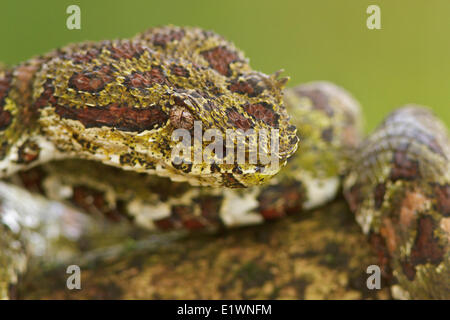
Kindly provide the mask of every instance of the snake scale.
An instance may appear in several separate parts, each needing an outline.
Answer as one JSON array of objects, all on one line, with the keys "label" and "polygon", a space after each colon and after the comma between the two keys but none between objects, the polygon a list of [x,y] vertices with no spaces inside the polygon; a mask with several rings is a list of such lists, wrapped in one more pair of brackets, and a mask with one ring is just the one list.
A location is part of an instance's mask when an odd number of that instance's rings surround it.
[{"label": "snake scale", "polygon": [[[211,229],[260,223],[319,206],[331,200],[342,191],[363,230],[377,253],[384,276],[395,285],[398,297],[413,298],[417,292],[425,292],[431,297],[448,298],[450,291],[450,144],[447,128],[427,108],[411,105],[395,110],[368,138],[362,139],[362,122],[359,103],[345,90],[327,82],[315,82],[284,89],[287,78],[280,78],[278,73],[268,75],[252,70],[246,57],[234,45],[215,33],[196,28],[168,26],[150,29],[128,40],[89,42],[66,46],[13,67],[0,67],[0,174],[2,179],[53,200],[64,202],[91,214],[104,216],[113,221],[130,221],[149,230]],[[221,153],[216,149],[200,162],[190,161],[198,146],[205,147],[212,141],[192,142],[182,161],[175,162],[171,152],[177,143],[171,137],[178,128],[194,134],[198,124],[203,135],[209,128],[225,140],[227,129],[235,130],[237,139],[249,129],[257,133],[274,130],[280,135],[276,149],[268,140],[264,150],[280,165],[274,167],[258,158],[255,162],[220,161],[229,156],[228,148]],[[10,284],[17,281],[17,273],[25,268],[16,242],[22,242],[7,213],[0,211],[1,232],[0,275],[1,297],[7,297]],[[237,140],[232,141],[230,150],[237,150]]]}]

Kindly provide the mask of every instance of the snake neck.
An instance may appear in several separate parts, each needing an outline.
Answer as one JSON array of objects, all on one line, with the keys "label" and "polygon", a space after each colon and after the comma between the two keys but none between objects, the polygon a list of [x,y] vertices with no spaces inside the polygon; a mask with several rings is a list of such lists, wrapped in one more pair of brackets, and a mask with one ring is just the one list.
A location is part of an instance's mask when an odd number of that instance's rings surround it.
[{"label": "snake neck", "polygon": [[18,168],[25,165],[36,156],[30,147],[30,139],[39,132],[38,122],[39,112],[39,107],[34,98],[34,80],[43,63],[42,59],[36,58],[13,67],[7,67],[0,64],[0,178],[8,175],[9,168]]}]

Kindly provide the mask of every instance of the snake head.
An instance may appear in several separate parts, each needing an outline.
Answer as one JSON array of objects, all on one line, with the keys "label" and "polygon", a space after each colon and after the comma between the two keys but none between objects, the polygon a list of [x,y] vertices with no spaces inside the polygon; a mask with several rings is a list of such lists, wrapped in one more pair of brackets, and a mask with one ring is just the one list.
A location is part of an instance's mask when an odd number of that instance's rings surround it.
[{"label": "snake head", "polygon": [[[197,163],[197,169],[202,170],[201,174],[205,176],[210,164],[214,165],[214,170],[232,175],[233,170],[241,175],[266,177],[273,175],[296,150],[298,140],[295,127],[289,123],[289,117],[282,102],[281,90],[282,86],[276,78],[257,72],[250,72],[244,75],[240,74],[234,78],[225,80],[221,85],[214,85],[224,77],[213,71],[199,76],[207,78],[196,88],[186,89],[174,89],[168,103],[169,122],[170,126],[168,134],[181,129],[189,131],[192,139],[191,147],[194,148],[193,141],[202,139],[202,149],[206,149],[213,141],[209,136],[214,135],[214,142],[222,141],[223,146],[221,154],[217,154],[216,149],[210,158],[205,160],[209,163]],[[233,150],[237,153],[238,148],[245,147],[247,162],[238,162],[237,155],[234,162],[223,163],[230,150],[222,151],[227,146],[227,142],[233,146]],[[269,157],[280,166],[276,168],[268,168],[274,163],[264,163],[258,160],[249,164],[250,151],[254,147],[257,152],[265,153],[260,157]],[[208,83],[209,87],[201,84]],[[190,151],[187,158],[191,157]]]},{"label": "snake head", "polygon": [[[279,78],[279,73],[268,75],[252,70],[242,52],[219,35],[196,28],[183,28],[170,26],[151,29],[130,40],[121,40],[71,45],[47,56],[45,64],[37,76],[35,96],[42,113],[41,126],[57,147],[73,154],[75,150],[86,158],[98,160],[127,169],[159,174],[177,180],[187,180],[193,184],[234,187],[244,187],[263,183],[276,174],[296,150],[298,140],[295,126],[291,125],[282,98],[282,91],[287,78]],[[191,135],[188,147],[182,155],[173,156],[173,151],[180,143],[172,138],[181,131]],[[203,152],[214,141],[222,140],[224,145],[218,146],[205,156]],[[257,137],[256,142],[250,139],[251,135]]]}]

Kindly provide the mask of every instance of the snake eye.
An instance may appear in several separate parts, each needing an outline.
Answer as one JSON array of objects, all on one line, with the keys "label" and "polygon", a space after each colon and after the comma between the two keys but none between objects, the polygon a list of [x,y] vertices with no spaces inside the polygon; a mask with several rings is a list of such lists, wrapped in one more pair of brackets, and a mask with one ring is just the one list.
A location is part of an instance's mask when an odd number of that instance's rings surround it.
[{"label": "snake eye", "polygon": [[193,128],[194,124],[194,118],[190,111],[185,107],[181,106],[174,106],[170,111],[170,121],[175,128],[185,129],[189,130]]}]

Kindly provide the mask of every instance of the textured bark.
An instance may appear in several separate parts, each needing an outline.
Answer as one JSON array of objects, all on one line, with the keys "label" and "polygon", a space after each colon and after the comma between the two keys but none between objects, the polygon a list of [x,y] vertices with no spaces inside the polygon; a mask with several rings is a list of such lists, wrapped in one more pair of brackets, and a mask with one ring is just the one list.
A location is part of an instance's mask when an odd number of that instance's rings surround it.
[{"label": "textured bark", "polygon": [[66,287],[66,266],[40,268],[34,267],[26,275],[17,291],[17,297],[23,299],[215,299],[369,299],[390,298],[388,287],[382,282],[382,290],[368,290],[366,286],[366,267],[376,263],[376,258],[343,200],[339,200],[318,210],[300,214],[272,223],[259,226],[227,231],[212,235],[190,235],[182,239],[163,241],[155,249],[138,242],[130,241],[119,250],[109,250],[110,253],[78,260],[82,271],[82,289],[70,291]]}]

